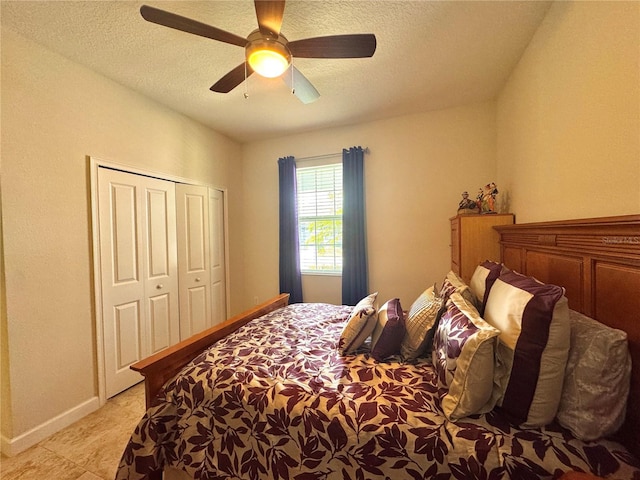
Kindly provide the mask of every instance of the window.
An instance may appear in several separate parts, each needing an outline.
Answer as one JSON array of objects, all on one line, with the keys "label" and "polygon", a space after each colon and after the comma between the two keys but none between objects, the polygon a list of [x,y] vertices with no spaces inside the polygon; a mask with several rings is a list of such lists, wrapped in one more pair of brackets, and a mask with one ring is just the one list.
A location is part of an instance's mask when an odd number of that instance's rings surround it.
[{"label": "window", "polygon": [[342,163],[328,165],[304,167],[297,167],[297,193],[300,263],[302,273],[323,274],[342,274],[342,216],[343,202]]}]

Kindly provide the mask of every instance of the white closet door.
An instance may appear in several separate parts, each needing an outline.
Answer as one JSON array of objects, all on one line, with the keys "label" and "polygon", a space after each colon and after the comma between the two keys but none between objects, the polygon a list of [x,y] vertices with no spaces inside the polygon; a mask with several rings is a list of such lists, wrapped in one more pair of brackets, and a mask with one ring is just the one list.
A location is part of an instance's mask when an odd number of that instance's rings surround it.
[{"label": "white closet door", "polygon": [[108,398],[142,380],[140,375],[128,369],[131,364],[174,343],[179,340],[179,324],[175,208],[175,185],[170,182],[109,169],[99,168],[98,173],[98,204],[100,250],[102,317],[105,363],[105,385]]},{"label": "white closet door", "polygon": [[211,292],[210,279],[211,273],[210,260],[209,207],[208,188],[204,186],[177,184],[176,189],[178,241],[179,286],[180,294],[180,337],[184,339],[211,326]]},{"label": "white closet door", "polygon": [[211,275],[212,319],[211,324],[215,325],[224,321],[227,317],[226,292],[226,257],[225,257],[224,192],[216,189],[209,189],[209,195],[211,247]]},{"label": "white closet door", "polygon": [[175,183],[157,179],[145,178],[144,203],[146,218],[146,242],[145,295],[148,318],[149,340],[147,356],[180,342],[179,321],[179,290],[178,279]]}]

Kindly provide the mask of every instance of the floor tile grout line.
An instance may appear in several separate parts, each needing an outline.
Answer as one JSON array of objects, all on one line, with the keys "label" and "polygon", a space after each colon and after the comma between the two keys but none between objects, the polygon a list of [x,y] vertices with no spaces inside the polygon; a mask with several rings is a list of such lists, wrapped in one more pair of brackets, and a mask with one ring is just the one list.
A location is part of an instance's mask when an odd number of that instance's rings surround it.
[{"label": "floor tile grout line", "polygon": [[57,457],[62,459],[72,464],[78,468],[83,470],[83,475],[88,472],[97,477],[104,478],[98,473],[90,470],[84,465],[79,464],[75,461],[60,453],[52,449],[41,444],[38,444],[39,447],[44,449],[51,453]]}]

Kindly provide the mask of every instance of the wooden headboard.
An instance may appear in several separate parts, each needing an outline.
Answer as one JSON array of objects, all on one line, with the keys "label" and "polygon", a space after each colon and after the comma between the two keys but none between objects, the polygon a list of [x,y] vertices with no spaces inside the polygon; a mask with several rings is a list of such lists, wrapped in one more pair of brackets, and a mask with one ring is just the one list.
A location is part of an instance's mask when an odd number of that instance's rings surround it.
[{"label": "wooden headboard", "polygon": [[509,268],[534,277],[544,282],[559,285],[565,288],[570,308],[596,319],[602,323],[627,332],[632,364],[631,387],[625,424],[620,432],[620,439],[636,456],[640,456],[640,390],[640,215],[624,216],[499,226],[494,227],[500,236],[502,262]]}]

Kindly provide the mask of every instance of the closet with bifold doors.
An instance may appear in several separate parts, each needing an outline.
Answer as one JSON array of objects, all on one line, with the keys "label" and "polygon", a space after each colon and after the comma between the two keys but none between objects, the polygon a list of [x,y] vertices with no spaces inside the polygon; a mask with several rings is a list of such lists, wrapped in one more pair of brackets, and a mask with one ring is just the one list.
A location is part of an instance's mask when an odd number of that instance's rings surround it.
[{"label": "closet with bifold doors", "polygon": [[98,244],[93,248],[98,257],[94,263],[99,272],[96,276],[96,291],[99,338],[105,394],[107,399],[142,380],[140,374],[129,369],[130,365],[226,319],[226,285],[224,192],[207,186],[190,184],[99,166],[96,170],[97,188],[94,194],[94,240]]}]

